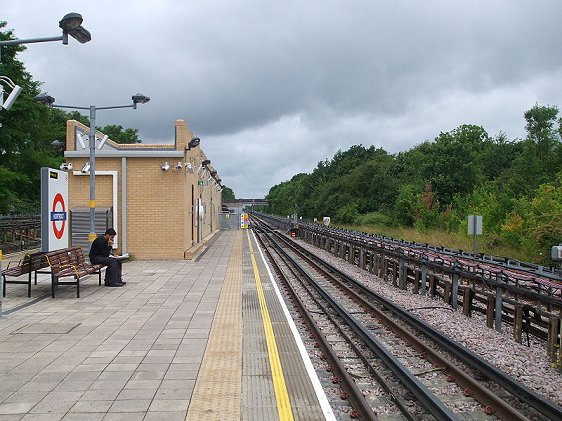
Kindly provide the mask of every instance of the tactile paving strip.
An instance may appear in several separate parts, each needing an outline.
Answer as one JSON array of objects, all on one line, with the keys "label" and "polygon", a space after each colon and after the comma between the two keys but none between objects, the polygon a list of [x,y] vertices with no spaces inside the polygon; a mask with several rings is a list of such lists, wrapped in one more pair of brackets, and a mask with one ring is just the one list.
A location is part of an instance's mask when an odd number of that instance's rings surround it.
[{"label": "tactile paving strip", "polygon": [[241,300],[242,274],[242,233],[239,229],[235,234],[234,243],[216,313],[213,322],[205,354],[192,397],[186,419],[191,421],[210,420],[240,420],[241,383],[242,359],[242,304]]},{"label": "tactile paving strip", "polygon": [[[276,405],[274,388],[272,382],[272,372],[265,343],[263,322],[259,307],[254,276],[248,270],[244,270],[243,307],[244,344],[243,351],[244,358],[243,379],[243,419],[250,421],[274,420],[281,418]],[[277,351],[281,360],[284,378],[290,401],[292,413],[290,418],[296,421],[303,420],[322,420],[324,417],[306,369],[276,293],[268,275],[264,264],[257,251],[257,246],[254,242],[255,255],[269,314],[276,339]],[[244,255],[244,269],[251,266],[248,256]]]}]

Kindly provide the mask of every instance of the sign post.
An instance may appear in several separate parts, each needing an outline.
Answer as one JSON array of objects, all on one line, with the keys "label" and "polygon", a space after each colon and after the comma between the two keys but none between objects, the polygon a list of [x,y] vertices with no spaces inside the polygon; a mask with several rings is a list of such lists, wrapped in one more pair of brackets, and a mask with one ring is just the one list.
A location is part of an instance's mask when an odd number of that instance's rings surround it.
[{"label": "sign post", "polygon": [[68,226],[67,222],[68,218],[68,173],[50,168],[44,167],[41,170],[41,251],[45,252],[68,247]]},{"label": "sign post", "polygon": [[468,215],[468,235],[474,235],[473,246],[473,253],[477,255],[477,235],[482,235],[483,229],[482,215]]}]

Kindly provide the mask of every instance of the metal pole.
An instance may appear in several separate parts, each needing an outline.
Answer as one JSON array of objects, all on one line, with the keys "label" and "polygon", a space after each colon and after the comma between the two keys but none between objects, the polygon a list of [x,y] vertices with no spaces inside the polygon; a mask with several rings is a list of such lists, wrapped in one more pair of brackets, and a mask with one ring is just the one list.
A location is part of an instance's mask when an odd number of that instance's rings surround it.
[{"label": "metal pole", "polygon": [[477,216],[475,215],[472,216],[473,220],[473,237],[474,235],[473,244],[473,252],[476,256],[477,252]]},{"label": "metal pole", "polygon": [[89,143],[90,183],[90,199],[89,203],[90,217],[90,229],[88,237],[88,240],[90,244],[96,239],[95,218],[95,149],[96,148],[95,141],[96,127],[95,129],[96,107],[92,105],[90,108],[90,120]]}]

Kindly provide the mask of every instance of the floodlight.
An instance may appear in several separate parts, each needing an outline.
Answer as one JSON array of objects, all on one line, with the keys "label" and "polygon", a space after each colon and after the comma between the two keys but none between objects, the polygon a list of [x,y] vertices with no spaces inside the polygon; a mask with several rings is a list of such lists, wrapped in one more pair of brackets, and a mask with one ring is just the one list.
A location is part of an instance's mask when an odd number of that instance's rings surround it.
[{"label": "floodlight", "polygon": [[65,15],[59,22],[59,27],[64,30],[69,31],[71,31],[77,29],[82,24],[83,20],[81,15],[77,13],[72,12]]},{"label": "floodlight", "polygon": [[[21,86],[15,85],[15,86],[12,91],[7,98],[3,103],[3,95],[1,95],[0,100],[0,107],[5,108],[3,109],[9,110],[12,106],[15,101],[19,96],[22,90]],[[2,92],[2,90],[0,86],[0,95]]]},{"label": "floodlight", "polygon": [[33,99],[37,102],[45,105],[49,107],[55,102],[55,98],[47,94],[43,93],[42,93],[38,95]]},{"label": "floodlight", "polygon": [[86,144],[84,138],[82,137],[86,135],[84,133],[84,135],[80,132],[76,132],[77,136],[76,136],[79,142],[82,149],[84,149],[86,148]]},{"label": "floodlight", "polygon": [[188,144],[188,150],[190,150],[192,148],[194,148],[200,145],[200,138],[196,137],[193,137]]},{"label": "floodlight", "polygon": [[89,172],[90,170],[90,163],[88,162],[86,162],[82,168],[80,172],[84,174]]},{"label": "floodlight", "polygon": [[165,163],[162,163],[160,168],[161,168],[162,171],[166,172],[170,170],[170,164],[167,162],[163,162]]},{"label": "floodlight", "polygon": [[104,136],[100,142],[99,146],[98,144],[98,149],[100,149],[101,150],[103,146],[108,139],[108,135],[104,135]]},{"label": "floodlight", "polygon": [[91,35],[89,31],[88,31],[84,28],[80,26],[76,29],[71,31],[66,32],[79,42],[83,44],[89,42],[91,39]]},{"label": "floodlight", "polygon": [[150,98],[142,94],[138,93],[132,96],[133,105],[133,108],[136,109],[136,106],[138,103],[143,104],[147,103],[150,99]]},{"label": "floodlight", "polygon": [[57,151],[62,151],[65,145],[63,142],[57,139],[56,139],[50,143],[51,147]]}]

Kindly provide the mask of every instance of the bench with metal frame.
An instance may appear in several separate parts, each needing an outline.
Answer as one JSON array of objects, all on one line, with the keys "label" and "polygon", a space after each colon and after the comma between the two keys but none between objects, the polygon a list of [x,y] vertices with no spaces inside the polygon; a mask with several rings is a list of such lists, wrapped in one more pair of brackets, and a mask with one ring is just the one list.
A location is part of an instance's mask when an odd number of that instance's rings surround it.
[{"label": "bench with metal frame", "polygon": [[[49,264],[43,252],[37,252],[35,253],[26,253],[23,259],[20,260],[17,266],[10,267],[10,262],[5,270],[2,271],[3,283],[3,297],[6,297],[6,284],[28,284],[28,292],[27,296],[31,298],[32,272],[34,273],[34,284],[37,285],[37,273],[49,273],[51,272],[41,270],[49,267]],[[5,277],[12,277],[16,278],[24,275],[28,274],[27,280],[9,280]]]},{"label": "bench with metal frame", "polygon": [[[101,270],[103,266],[98,264],[92,265],[86,261],[83,249],[79,246],[65,249],[53,251],[46,254],[46,258],[51,269],[52,293],[52,297],[55,298],[55,291],[58,285],[76,285],[77,289],[77,298],[80,298],[80,279],[85,276],[93,274],[98,274],[99,284],[101,287]],[[71,276],[74,281],[60,281],[61,278],[66,278]]]}]

